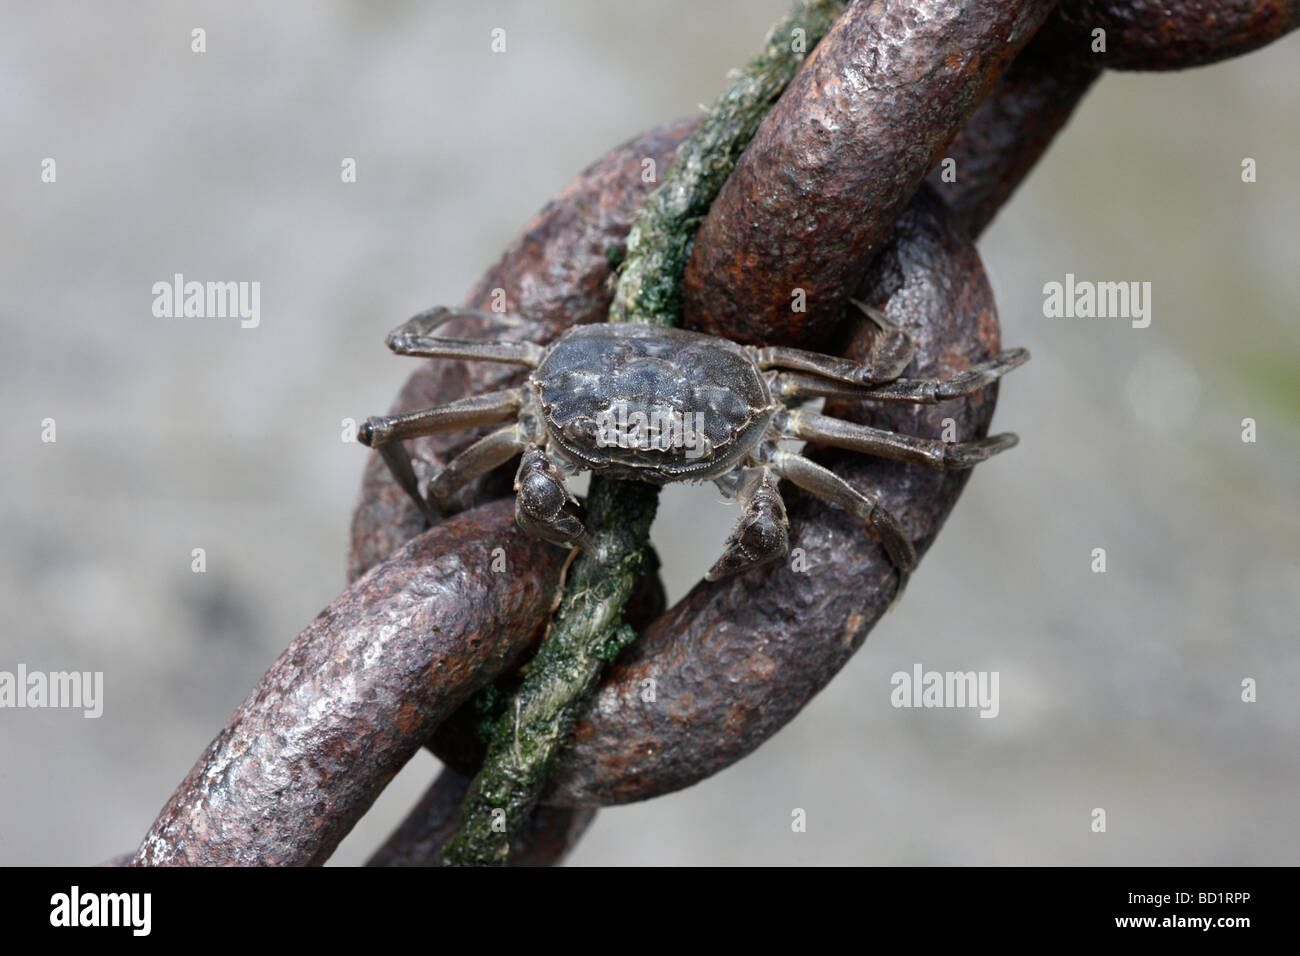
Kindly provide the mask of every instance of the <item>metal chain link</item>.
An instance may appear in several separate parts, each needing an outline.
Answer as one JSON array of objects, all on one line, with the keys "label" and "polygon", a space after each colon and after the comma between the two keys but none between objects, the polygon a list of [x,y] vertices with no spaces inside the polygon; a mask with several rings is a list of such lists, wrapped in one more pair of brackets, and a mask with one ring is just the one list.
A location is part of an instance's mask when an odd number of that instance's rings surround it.
[{"label": "metal chain link", "polygon": [[[764,124],[702,225],[683,288],[687,326],[734,338],[779,340],[811,347],[834,333],[835,307],[799,315],[775,307],[793,287],[815,288],[828,304],[855,294],[880,304],[916,338],[922,368],[949,372],[998,348],[992,298],[971,243],[1024,178],[1103,69],[1166,70],[1206,64],[1253,50],[1300,26],[1300,0],[1195,0],[1175,5],[1138,0],[1033,1],[854,2]],[[183,781],[130,861],[136,865],[323,863],[400,767],[428,741],[450,766],[371,864],[408,865],[434,862],[480,753],[469,699],[529,656],[558,597],[564,554],[514,528],[508,483],[490,475],[462,493],[465,512],[429,528],[377,461],[370,461],[354,521],[349,587],[290,645]],[[831,679],[885,609],[887,561],[844,515],[801,498],[791,509],[792,545],[837,571],[771,585],[783,567],[697,588],[668,611],[656,575],[646,576],[627,617],[643,636],[604,678],[535,816],[512,849],[515,863],[555,863],[581,833],[595,807],[668,793],[713,774],[761,745]],[[533,321],[534,340],[546,342],[571,324],[604,320],[609,306],[609,250],[620,248],[649,188],[640,175],[645,157],[665,167],[695,123],[679,121],[628,142],[589,168],[537,217],[470,296],[469,305],[486,309],[496,288]],[[902,465],[836,453],[820,459],[853,483],[876,488],[923,548],[933,539],[963,482]],[[395,413],[508,386],[519,376],[499,366],[447,362],[422,366],[401,390]],[[440,468],[477,436],[456,433],[410,443],[423,477]],[[994,407],[991,394],[949,408],[963,436],[982,434]],[[933,409],[871,414],[873,421],[916,433],[938,433]],[[640,702],[646,678],[672,708]],[[494,547],[514,573],[492,573]],[[843,407],[836,414],[865,420],[868,409]],[[955,182],[939,168],[944,157],[955,163]]]}]

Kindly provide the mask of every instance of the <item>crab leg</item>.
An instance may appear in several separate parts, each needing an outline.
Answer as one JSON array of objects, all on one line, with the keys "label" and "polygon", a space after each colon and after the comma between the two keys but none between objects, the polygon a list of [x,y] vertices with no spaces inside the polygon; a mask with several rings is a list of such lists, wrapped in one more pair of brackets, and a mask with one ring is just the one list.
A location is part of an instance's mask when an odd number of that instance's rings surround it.
[{"label": "crab leg", "polygon": [[784,451],[777,451],[772,466],[779,475],[790,480],[811,493],[848,511],[867,523],[874,529],[889,558],[900,573],[900,582],[897,594],[901,595],[911,570],[916,565],[916,551],[894,516],[873,498],[859,492],[831,471],[800,455]]},{"label": "crab leg", "polygon": [[885,317],[884,313],[856,300],[849,300],[874,321],[880,332],[873,337],[870,352],[864,364],[849,359],[783,346],[773,346],[755,349],[755,360],[761,369],[782,368],[806,372],[853,385],[873,385],[897,379],[913,358],[914,350],[910,337]]},{"label": "crab leg", "polygon": [[388,443],[460,429],[501,422],[516,416],[525,401],[525,389],[511,388],[506,390],[463,398],[449,403],[395,416],[375,416],[368,418],[358,431],[358,440],[369,447],[380,448]]},{"label": "crab leg", "polygon": [[480,318],[513,327],[520,327],[525,323],[515,317],[472,310],[455,310],[439,306],[418,314],[388,335],[387,345],[395,354],[422,357],[462,359],[500,362],[536,367],[544,351],[542,347],[527,341],[494,341],[446,337],[434,334],[437,329],[451,319],[465,317]]},{"label": "crab leg", "polygon": [[736,496],[744,510],[731,531],[723,554],[704,578],[711,581],[743,571],[782,557],[788,550],[788,522],[776,475],[770,467],[757,466],[745,469]]},{"label": "crab leg", "polygon": [[783,346],[769,346],[756,349],[755,360],[761,369],[778,368],[789,369],[810,373],[831,380],[857,386],[868,386],[896,379],[911,359],[911,347],[909,342],[904,353],[892,355],[877,355],[877,347],[873,347],[872,356],[865,365],[854,360]]},{"label": "crab leg", "polygon": [[448,497],[467,484],[509,460],[531,444],[522,437],[518,424],[511,424],[482,438],[453,459],[444,469],[430,480],[428,486],[428,498],[446,514],[448,509],[443,505]]},{"label": "crab leg", "polygon": [[473,396],[431,408],[396,416],[373,416],[358,429],[358,441],[380,453],[397,483],[417,504],[424,515],[432,522],[439,519],[420,490],[409,455],[401,442],[411,438],[505,421],[517,415],[525,400],[525,393],[521,387],[479,396]]},{"label": "crab leg", "polygon": [[923,464],[937,470],[970,468],[997,453],[1018,444],[1018,437],[1010,432],[967,442],[951,443],[936,439],[917,437],[875,428],[803,410],[793,410],[788,412],[782,428],[783,437],[801,439],[908,462]]},{"label": "crab leg", "polygon": [[878,385],[855,385],[835,380],[828,380],[828,376],[790,372],[777,374],[772,384],[773,392],[783,398],[835,397],[924,404],[935,404],[973,394],[993,383],[1003,375],[1027,361],[1030,355],[1027,350],[1020,348],[1003,352],[993,359],[973,366],[949,379],[898,379]]}]

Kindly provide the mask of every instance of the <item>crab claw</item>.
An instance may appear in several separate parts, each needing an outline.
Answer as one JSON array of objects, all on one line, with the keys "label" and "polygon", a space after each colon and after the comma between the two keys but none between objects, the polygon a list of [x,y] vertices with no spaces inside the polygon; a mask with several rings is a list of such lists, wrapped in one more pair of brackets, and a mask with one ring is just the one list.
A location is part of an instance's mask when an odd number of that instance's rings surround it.
[{"label": "crab claw", "polygon": [[851,303],[866,315],[877,327],[877,334],[872,337],[869,354],[856,376],[858,383],[865,385],[873,385],[893,380],[901,376],[914,357],[914,347],[909,335],[888,319],[884,312],[856,299],[850,299]]},{"label": "crab claw", "polygon": [[577,513],[577,504],[567,491],[562,473],[546,452],[534,447],[524,452],[515,480],[516,500],[516,522],[525,531],[557,544],[583,547],[586,541],[586,532]]},{"label": "crab claw", "polygon": [[712,581],[776,560],[788,552],[788,521],[783,501],[778,491],[776,475],[767,467],[756,467],[747,470],[737,495],[744,508],[729,537],[723,554],[705,576],[705,580]]}]

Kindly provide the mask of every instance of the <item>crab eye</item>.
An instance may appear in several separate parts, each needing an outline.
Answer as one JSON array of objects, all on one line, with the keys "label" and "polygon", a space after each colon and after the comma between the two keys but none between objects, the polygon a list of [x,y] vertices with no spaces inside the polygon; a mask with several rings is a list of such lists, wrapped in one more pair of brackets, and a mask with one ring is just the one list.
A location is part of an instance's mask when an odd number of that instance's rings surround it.
[{"label": "crab eye", "polygon": [[591,418],[583,416],[574,419],[566,423],[562,428],[562,432],[565,438],[571,442],[590,444],[596,440],[598,430],[596,424]]}]

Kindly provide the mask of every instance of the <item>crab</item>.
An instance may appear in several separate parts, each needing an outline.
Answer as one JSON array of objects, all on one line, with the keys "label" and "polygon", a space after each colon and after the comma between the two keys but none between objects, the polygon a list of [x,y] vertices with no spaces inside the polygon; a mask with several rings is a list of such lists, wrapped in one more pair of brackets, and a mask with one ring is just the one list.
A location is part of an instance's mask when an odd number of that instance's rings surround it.
[{"label": "crab", "polygon": [[[566,489],[566,479],[583,471],[659,484],[710,480],[743,508],[707,580],[715,580],[777,560],[788,552],[788,520],[777,482],[782,478],[852,513],[871,527],[900,576],[900,592],[917,560],[913,545],[891,512],[823,466],[779,444],[784,440],[808,441],[943,469],[966,469],[1018,443],[1013,433],[954,443],[869,427],[800,408],[803,401],[824,396],[932,404],[976,393],[1028,359],[1026,349],[1011,349],[947,379],[902,379],[914,351],[909,337],[873,307],[854,301],[878,328],[865,363],[779,345],[756,347],[677,328],[626,323],[574,325],[545,347],[529,341],[450,338],[437,333],[450,319],[473,317],[518,328],[525,322],[514,316],[437,307],[414,317],[388,335],[387,346],[399,355],[512,363],[532,370],[522,385],[405,414],[370,417],[358,430],[358,441],[379,452],[397,482],[432,523],[449,512],[449,497],[469,482],[521,455],[515,480],[517,524],[526,531],[562,546],[590,548],[578,501]],[[421,490],[403,440],[489,424],[501,426],[462,451]]]}]

